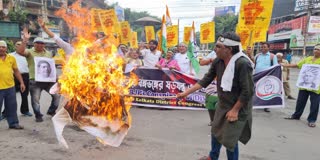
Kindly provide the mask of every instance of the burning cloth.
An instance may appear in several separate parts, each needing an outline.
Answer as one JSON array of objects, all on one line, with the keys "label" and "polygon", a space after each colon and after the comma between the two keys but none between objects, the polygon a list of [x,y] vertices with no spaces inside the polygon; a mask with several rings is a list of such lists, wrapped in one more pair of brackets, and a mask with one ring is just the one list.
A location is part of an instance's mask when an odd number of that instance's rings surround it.
[{"label": "burning cloth", "polygon": [[[81,7],[79,0],[68,9],[63,8],[56,13],[56,15],[63,18],[67,23],[69,27],[74,29],[77,36],[76,40],[72,43],[74,51],[64,65],[62,69],[62,73],[59,77],[59,86],[55,85],[51,90],[52,93],[58,93],[62,95],[58,113],[52,118],[57,138],[62,145],[68,148],[68,145],[62,135],[63,129],[67,123],[73,122],[82,129],[93,135],[104,145],[119,146],[130,128],[131,120],[130,112],[129,112],[133,98],[123,96],[129,94],[129,88],[137,83],[138,79],[135,75],[127,76],[123,75],[123,69],[124,61],[117,53],[117,46],[118,39],[115,35],[113,26],[106,22],[101,18],[93,17],[89,9]],[[99,39],[90,31],[96,32],[98,27],[103,30],[106,36]],[[99,22],[98,26],[92,24],[96,24]]]}]

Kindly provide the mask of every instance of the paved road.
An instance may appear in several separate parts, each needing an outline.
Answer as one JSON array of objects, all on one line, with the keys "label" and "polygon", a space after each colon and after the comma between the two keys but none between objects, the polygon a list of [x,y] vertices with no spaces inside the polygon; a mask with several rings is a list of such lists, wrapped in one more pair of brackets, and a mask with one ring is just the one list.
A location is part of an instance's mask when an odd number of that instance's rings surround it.
[{"label": "paved road", "polygon": [[[44,123],[35,123],[34,118],[19,116],[20,122],[24,125],[26,129],[22,131],[7,130],[7,125],[5,121],[0,121],[0,150],[1,160],[91,160],[123,160],[127,159],[134,160],[194,160],[207,154],[210,149],[210,127],[207,126],[209,120],[208,113],[204,111],[164,110],[137,108],[131,108],[133,119],[132,127],[121,146],[117,148],[105,146],[96,141],[94,137],[85,132],[76,131],[68,126],[63,133],[69,145],[70,149],[61,148],[57,143],[49,116],[44,116]],[[282,109],[272,109],[270,113],[266,113],[261,110],[254,110],[252,140],[245,146],[240,144],[240,159],[247,160],[319,160],[320,154],[319,150],[320,146],[320,122],[316,128],[309,128],[306,124],[306,118],[309,111],[309,107],[307,107],[301,121],[294,121],[284,120],[283,117],[293,112],[295,105],[295,100],[286,100],[286,107]],[[50,101],[49,95],[43,92],[41,102],[42,107],[41,109],[44,114],[47,109]],[[298,70],[292,70],[291,82],[293,96],[297,98],[297,90],[294,86],[298,74]],[[221,159],[225,160],[226,158],[224,149],[222,149]]]}]

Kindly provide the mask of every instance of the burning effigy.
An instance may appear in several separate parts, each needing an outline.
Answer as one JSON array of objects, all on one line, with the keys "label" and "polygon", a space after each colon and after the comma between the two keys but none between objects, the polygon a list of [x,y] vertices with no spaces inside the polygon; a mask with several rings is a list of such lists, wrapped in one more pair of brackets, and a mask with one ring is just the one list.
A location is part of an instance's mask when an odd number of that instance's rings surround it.
[{"label": "burning effigy", "polygon": [[[121,144],[131,125],[130,104],[133,98],[124,96],[128,94],[131,86],[137,84],[138,80],[135,75],[125,76],[123,73],[123,68],[124,60],[117,53],[116,47],[118,42],[112,20],[110,22],[110,17],[105,17],[99,15],[98,20],[93,18],[90,10],[86,8],[82,8],[78,1],[68,8],[59,10],[56,15],[62,17],[67,23],[70,30],[74,31],[77,40],[72,43],[74,51],[65,63],[62,69],[62,73],[58,80],[58,84],[53,88],[62,95],[59,107],[60,109],[52,119],[58,141],[68,149],[67,143],[62,134],[65,125],[72,122],[82,129],[94,136],[103,144],[117,147]],[[99,31],[104,31],[105,37],[98,39],[93,33]]]}]

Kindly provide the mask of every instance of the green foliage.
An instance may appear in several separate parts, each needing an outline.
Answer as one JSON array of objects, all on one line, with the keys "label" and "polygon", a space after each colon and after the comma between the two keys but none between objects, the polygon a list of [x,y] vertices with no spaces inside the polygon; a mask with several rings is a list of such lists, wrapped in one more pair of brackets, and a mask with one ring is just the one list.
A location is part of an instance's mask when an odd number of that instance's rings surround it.
[{"label": "green foliage", "polygon": [[15,10],[10,10],[8,16],[10,20],[10,21],[14,21],[18,22],[21,27],[26,21],[27,19],[27,11],[23,9],[17,9]]},{"label": "green foliage", "polygon": [[217,39],[219,35],[220,35],[226,32],[235,32],[236,26],[238,22],[238,15],[233,15],[229,14],[227,15],[219,16],[215,16],[213,20],[214,20],[215,24],[215,39]]}]

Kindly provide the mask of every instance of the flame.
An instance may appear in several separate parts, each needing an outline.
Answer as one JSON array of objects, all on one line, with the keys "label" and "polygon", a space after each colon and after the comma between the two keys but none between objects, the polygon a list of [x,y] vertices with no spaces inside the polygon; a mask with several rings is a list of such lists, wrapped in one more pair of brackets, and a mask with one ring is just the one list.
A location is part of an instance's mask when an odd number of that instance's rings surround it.
[{"label": "flame", "polygon": [[[133,85],[137,85],[138,79],[135,75],[125,76],[123,73],[124,60],[118,56],[116,46],[118,41],[112,30],[112,26],[105,27],[102,22],[100,28],[102,28],[106,36],[105,38],[97,40],[95,36],[94,32],[98,31],[97,26],[92,24],[90,14],[90,10],[87,8],[82,8],[79,1],[77,1],[68,8],[62,9],[56,12],[56,15],[62,17],[67,23],[70,29],[76,33],[77,41],[72,44],[75,50],[63,67],[62,70],[62,74],[59,78],[60,87],[61,87],[60,93],[70,100],[65,107],[74,111],[72,117],[77,119],[81,118],[81,113],[88,115],[104,117],[109,121],[122,120],[131,116],[129,114],[130,104],[133,98],[123,96],[129,93],[129,88]],[[127,121],[131,122],[131,120],[125,119]]]}]

